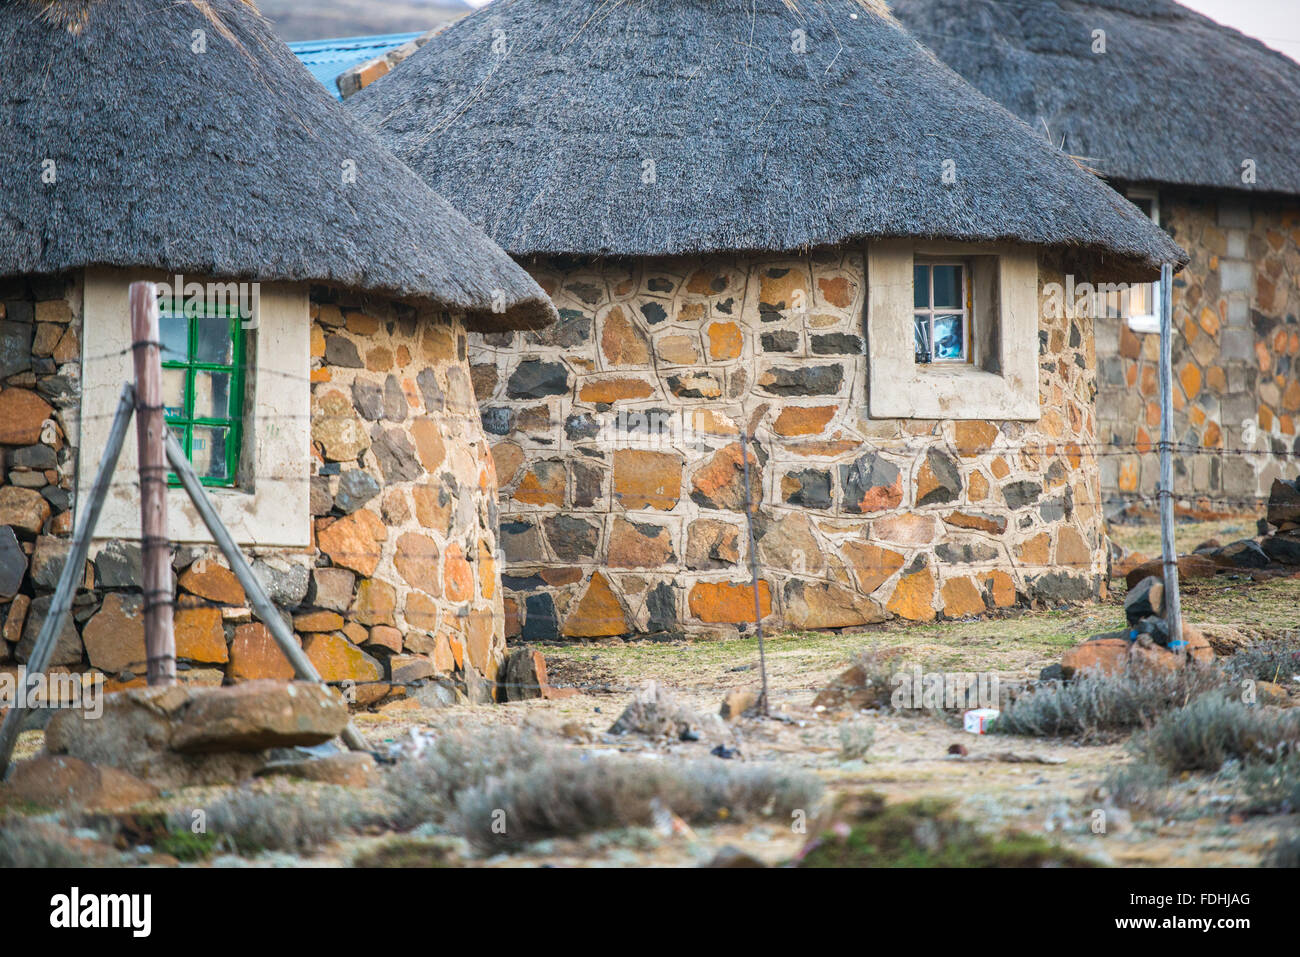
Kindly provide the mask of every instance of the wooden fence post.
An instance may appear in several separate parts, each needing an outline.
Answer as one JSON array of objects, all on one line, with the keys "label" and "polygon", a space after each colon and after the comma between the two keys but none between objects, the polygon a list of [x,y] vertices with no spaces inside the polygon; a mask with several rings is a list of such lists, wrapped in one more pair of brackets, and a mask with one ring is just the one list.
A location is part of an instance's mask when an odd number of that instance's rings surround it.
[{"label": "wooden fence post", "polygon": [[144,615],[148,686],[171,685],[176,679],[173,621],[174,589],[167,515],[167,466],[164,448],[165,424],[162,391],[159,315],[156,286],[147,282],[135,282],[130,287],[130,306],[136,388],[136,411],[141,509]]},{"label": "wooden fence post", "polygon": [[1171,294],[1172,290],[1172,267],[1166,263],[1162,266],[1160,290],[1160,343],[1159,380],[1161,399],[1161,476],[1159,497],[1162,543],[1165,619],[1169,630],[1169,648],[1174,649],[1184,648],[1179,583],[1178,556],[1175,539],[1173,447],[1172,364],[1171,358],[1172,336]]}]

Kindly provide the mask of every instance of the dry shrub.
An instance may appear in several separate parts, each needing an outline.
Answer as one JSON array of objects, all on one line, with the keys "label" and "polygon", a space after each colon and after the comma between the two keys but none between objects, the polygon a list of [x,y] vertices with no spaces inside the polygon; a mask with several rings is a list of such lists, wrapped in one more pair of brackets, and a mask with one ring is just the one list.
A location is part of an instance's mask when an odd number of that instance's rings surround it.
[{"label": "dry shrub", "polygon": [[685,732],[699,725],[701,720],[696,712],[676,699],[672,692],[653,681],[649,681],[637,693],[621,715],[609,729],[609,733],[618,735],[636,733],[655,738],[678,738]]},{"label": "dry shrub", "polygon": [[1246,799],[1244,810],[1262,812],[1295,813],[1300,810],[1300,754],[1292,753],[1276,761],[1269,763],[1252,763],[1242,768],[1241,783]]},{"label": "dry shrub", "polygon": [[169,822],[176,832],[190,830],[197,810],[204,811],[206,831],[219,844],[239,854],[253,854],[268,850],[305,854],[333,841],[342,834],[371,824],[375,819],[347,789],[335,785],[305,790],[246,787],[220,798],[206,808],[193,808],[173,814]]},{"label": "dry shrub", "polygon": [[1300,637],[1289,636],[1269,641],[1256,642],[1238,651],[1225,661],[1225,667],[1230,674],[1240,679],[1274,682],[1285,685],[1291,685],[1294,678],[1300,674]]},{"label": "dry shrub", "polygon": [[640,760],[624,756],[561,752],[525,771],[513,771],[462,792],[457,800],[458,816],[463,833],[477,847],[486,851],[514,848],[533,841],[621,827],[652,825],[657,808],[668,810],[691,823],[706,824],[761,815],[788,821],[795,810],[812,811],[822,794],[820,782],[809,773],[765,765],[731,765],[712,760]]},{"label": "dry shrub", "polygon": [[89,853],[85,842],[77,842],[70,833],[52,821],[30,819],[16,814],[8,814],[0,817],[0,869],[21,868],[73,868],[112,865],[116,860],[106,860],[102,849],[96,854]]},{"label": "dry shrub", "polygon": [[1135,744],[1142,760],[1176,773],[1184,771],[1218,771],[1230,758],[1246,763],[1270,763],[1293,753],[1300,743],[1300,720],[1295,713],[1246,704],[1236,697],[1218,691],[1204,694],[1183,707],[1163,715]]},{"label": "dry shrub", "polygon": [[1001,711],[991,730],[996,733],[1044,737],[1108,738],[1150,726],[1164,714],[1187,703],[1200,694],[1223,684],[1225,677],[1217,668],[1186,667],[1173,672],[1155,671],[1130,672],[1118,676],[1085,674],[1066,682],[1048,682],[1022,695]]}]

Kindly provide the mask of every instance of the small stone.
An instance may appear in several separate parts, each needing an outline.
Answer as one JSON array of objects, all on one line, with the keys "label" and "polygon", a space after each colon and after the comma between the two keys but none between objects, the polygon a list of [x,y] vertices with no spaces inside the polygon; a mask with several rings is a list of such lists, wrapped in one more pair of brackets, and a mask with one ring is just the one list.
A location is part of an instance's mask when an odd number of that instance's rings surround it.
[{"label": "small stone", "polygon": [[436,542],[427,536],[412,531],[398,537],[393,563],[397,571],[408,584],[425,592],[434,597],[440,597],[442,592],[439,580],[440,553]]},{"label": "small stone", "polygon": [[325,458],[332,462],[356,461],[370,446],[370,438],[361,419],[357,414],[349,397],[338,390],[330,390],[312,398],[311,433],[312,441],[320,445]]},{"label": "small stone", "polygon": [[382,556],[382,543],[387,537],[387,530],[378,516],[369,510],[362,509],[332,523],[318,533],[317,539],[320,550],[331,559],[334,565],[350,569],[366,577],[372,575]]},{"label": "small stone", "polygon": [[349,339],[341,335],[326,335],[324,363],[329,366],[360,369],[364,367],[356,345]]},{"label": "small stone", "polygon": [[311,569],[305,564],[278,557],[256,559],[252,565],[252,571],[273,603],[283,607],[296,607],[304,601],[308,589]]},{"label": "small stone", "polygon": [[351,469],[343,472],[340,477],[338,489],[334,497],[334,505],[345,514],[350,514],[363,506],[379,494],[381,487],[378,480],[362,469]]},{"label": "small stone", "polygon": [[356,578],[355,574],[343,568],[317,568],[312,570],[312,585],[309,594],[309,603],[320,608],[337,612],[346,612],[352,605]]},{"label": "small stone", "polygon": [[313,634],[306,637],[303,647],[322,680],[326,682],[351,681],[361,683],[383,681],[384,669],[377,660],[338,634]]},{"label": "small stone", "polygon": [[1076,674],[1091,673],[1102,675],[1119,675],[1127,669],[1131,644],[1126,638],[1112,637],[1097,637],[1067,650],[1062,659],[1061,668],[1066,678],[1072,677]]},{"label": "small stone", "polygon": [[173,623],[177,658],[200,663],[226,663],[229,656],[220,608],[199,607],[178,609],[175,613]]},{"label": "small stone", "polygon": [[343,616],[334,611],[315,611],[298,615],[293,620],[293,627],[296,632],[303,633],[337,631],[342,629],[344,624]]},{"label": "small stone", "polygon": [[126,542],[119,539],[112,539],[105,544],[94,561],[97,585],[104,588],[140,588],[142,581],[142,550],[138,544]]},{"label": "small stone", "polygon": [[[372,650],[382,649],[395,654],[402,652],[404,646],[403,635],[397,628],[389,625],[376,625],[369,629],[364,645]],[[398,681],[395,677],[391,680]]]},{"label": "small stone", "polygon": [[212,560],[201,559],[189,567],[179,578],[178,584],[182,590],[219,604],[238,606],[244,605],[247,599],[243,588],[233,572]]},{"label": "small stone", "polygon": [[20,529],[32,535],[40,532],[51,513],[51,507],[44,497],[35,490],[10,486],[0,487],[0,525],[10,526],[15,530]]},{"label": "small stone", "polygon": [[759,699],[759,693],[756,689],[748,688],[743,688],[730,691],[725,695],[718,714],[727,722],[734,723],[758,705]]},{"label": "small stone", "polygon": [[[675,564],[677,559],[673,547],[672,537],[668,529],[660,525],[632,522],[617,516],[611,525],[607,562],[613,568],[657,568]],[[593,548],[583,558],[590,560],[595,557]]]},{"label": "small stone", "polygon": [[146,669],[147,657],[143,616],[143,598],[139,594],[107,593],[100,609],[86,624],[82,636],[91,665],[112,676],[127,671],[142,674]]},{"label": "small stone", "polygon": [[1164,586],[1161,578],[1154,576],[1148,576],[1131,589],[1126,596],[1124,602],[1125,616],[1130,626],[1136,626],[1139,621],[1148,617],[1162,617],[1164,613],[1163,608]]},{"label": "small stone", "polygon": [[792,578],[785,586],[786,621],[789,627],[798,630],[852,628],[883,621],[888,617],[878,604],[841,586],[826,582],[812,582]]},{"label": "small stone", "polygon": [[[28,661],[39,633],[49,612],[53,596],[49,595],[38,597],[31,601],[23,628],[22,637],[15,650],[15,658],[20,662],[24,663]],[[54,665],[64,665],[81,664],[83,651],[82,641],[72,616],[68,615],[58,637],[49,664]]]},{"label": "small stone", "polygon": [[389,660],[390,674],[390,680],[395,684],[407,684],[434,676],[436,672],[432,661],[427,657],[420,655],[395,655]]},{"label": "small stone", "polygon": [[921,622],[933,621],[936,617],[933,602],[935,587],[933,575],[927,566],[917,571],[905,574],[899,579],[894,592],[887,605],[888,610],[903,619]]},{"label": "small stone", "polygon": [[523,399],[536,399],[554,395],[565,395],[569,390],[569,381],[568,370],[562,363],[533,360],[525,360],[517,365],[507,384],[507,394],[510,398]]},{"label": "small stone", "polygon": [[10,388],[0,391],[0,444],[7,445],[30,446],[40,443],[42,427],[53,412],[51,405],[35,393],[25,389]]},{"label": "small stone", "polygon": [[[751,582],[699,582],[693,586],[688,596],[688,605],[691,616],[705,623],[723,624],[753,623],[755,618],[755,592]],[[758,582],[758,613],[761,618],[768,617],[772,613],[771,586],[765,579]]]},{"label": "small stone", "polygon": [[843,490],[845,511],[859,514],[894,509],[902,502],[902,476],[897,466],[873,452],[859,458],[851,465],[840,465],[840,483]]},{"label": "small stone", "polygon": [[356,598],[351,610],[358,623],[365,626],[382,625],[393,625],[396,606],[396,590],[393,585],[378,579],[365,579],[358,584],[356,591]]},{"label": "small stone", "polygon": [[295,670],[264,624],[257,622],[237,627],[229,651],[229,661],[228,674],[232,680],[241,681],[261,679],[290,680],[295,677]]},{"label": "small stone", "polygon": [[563,629],[564,636],[584,638],[617,636],[628,633],[627,619],[621,603],[604,574],[596,570],[592,576],[589,586],[574,610],[566,620]]},{"label": "small stone", "polygon": [[0,597],[7,599],[11,598],[17,594],[21,586],[28,567],[28,559],[17,540],[12,528],[0,525]]},{"label": "small stone", "polygon": [[941,450],[931,449],[927,453],[924,461],[917,475],[917,506],[925,506],[943,504],[955,501],[960,497],[963,486],[959,470],[955,461]]}]

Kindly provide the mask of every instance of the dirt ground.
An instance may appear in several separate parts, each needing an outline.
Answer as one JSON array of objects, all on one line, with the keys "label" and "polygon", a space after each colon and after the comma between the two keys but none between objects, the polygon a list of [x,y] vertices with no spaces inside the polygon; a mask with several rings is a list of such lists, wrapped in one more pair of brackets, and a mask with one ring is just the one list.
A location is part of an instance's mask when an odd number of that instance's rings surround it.
[{"label": "dirt ground", "polygon": [[[356,716],[356,725],[377,750],[396,745],[420,731],[437,733],[478,728],[529,728],[575,749],[618,751],[656,761],[668,753],[716,761],[709,751],[719,739],[736,750],[735,762],[776,762],[810,771],[822,779],[830,793],[876,791],[893,801],[935,796],[954,800],[961,814],[989,833],[1013,829],[1047,837],[1104,864],[1115,866],[1256,866],[1280,835],[1298,831],[1296,817],[1242,817],[1208,812],[1161,820],[1109,809],[1105,834],[1094,833],[1093,813],[1104,804],[1100,788],[1109,773],[1130,759],[1123,742],[1087,746],[1067,741],[965,733],[957,715],[929,716],[872,711],[846,716],[816,711],[812,700],[862,649],[902,648],[901,664],[919,664],[924,671],[995,672],[1003,681],[1033,680],[1043,667],[1059,661],[1063,650],[1094,634],[1123,626],[1122,601],[1117,595],[1103,603],[1065,610],[1023,609],[992,620],[911,625],[889,623],[856,633],[770,635],[765,644],[772,718],[745,718],[732,725],[712,723],[717,733],[697,742],[656,743],[633,736],[604,735],[637,690],[655,680],[701,714],[715,714],[728,691],[759,686],[757,639],[695,643],[620,642],[544,647],[552,684],[578,690],[573,697],[489,706],[413,707],[408,703]],[[768,819],[667,834],[648,828],[630,828],[572,839],[542,841],[510,856],[475,857],[462,841],[456,855],[461,866],[699,866],[729,844],[771,864],[788,860],[806,839],[785,820]],[[1184,613],[1188,621],[1237,625],[1250,634],[1300,633],[1300,577],[1262,582],[1223,577],[1184,586]],[[377,834],[364,837],[347,836],[307,859],[272,853],[253,859],[218,857],[216,865],[344,865],[388,836]],[[843,759],[840,730],[847,724],[870,729],[875,739],[865,759]],[[1191,802],[1213,806],[1219,784],[1210,779],[1185,783]],[[29,731],[20,742],[20,754],[38,750],[42,734]],[[1202,528],[1189,531],[1194,545],[1210,535]],[[180,793],[163,803],[172,806],[194,798]],[[966,756],[949,755],[953,744],[965,745]]]}]

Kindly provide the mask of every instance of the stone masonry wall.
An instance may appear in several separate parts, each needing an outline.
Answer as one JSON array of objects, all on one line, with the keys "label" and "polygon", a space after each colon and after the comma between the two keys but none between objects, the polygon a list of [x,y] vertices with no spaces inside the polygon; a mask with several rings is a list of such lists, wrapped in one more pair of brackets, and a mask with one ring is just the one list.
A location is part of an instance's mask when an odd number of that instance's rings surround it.
[{"label": "stone masonry wall", "polygon": [[[257,574],[326,681],[353,683],[357,705],[426,690],[438,700],[452,700],[462,691],[485,701],[504,658],[503,608],[495,559],[496,489],[493,462],[478,421],[466,357],[466,334],[459,320],[373,299],[355,300],[324,289],[312,292],[312,352],[310,437],[286,422],[286,440],[311,441],[313,454],[310,502],[316,548],[246,548]],[[81,305],[79,281],[6,283],[2,288],[0,430],[5,465],[0,493],[0,593],[4,614],[0,668],[12,671],[28,658],[62,568],[70,540],[77,455],[67,436],[78,436]],[[181,545],[173,550],[178,589],[175,623],[179,677],[183,682],[215,685],[257,678],[290,678],[293,671],[264,626],[253,619],[243,590],[214,547]],[[70,622],[59,639],[51,671],[106,674],[110,690],[143,684],[144,654],[139,543],[113,540],[95,544]],[[92,455],[80,467],[95,467]]]},{"label": "stone masonry wall", "polygon": [[[759,603],[768,622],[796,629],[845,628],[897,617],[919,621],[976,615],[1035,597],[1054,601],[1086,599],[1098,593],[1105,561],[1094,438],[1095,355],[1090,321],[1041,320],[1040,334],[1042,418],[1037,423],[868,419],[863,331],[864,257],[858,250],[830,250],[799,257],[534,264],[528,268],[558,306],[562,320],[550,330],[471,336],[472,371],[502,490],[507,634],[533,640],[648,634],[727,635],[746,628],[755,613],[748,563],[754,546],[760,568]],[[746,527],[741,429],[755,437],[749,453],[755,520],[753,542]]]},{"label": "stone masonry wall", "polygon": [[[1204,516],[1261,513],[1273,479],[1295,475],[1295,455],[1300,453],[1300,322],[1300,203],[1161,191],[1161,223],[1192,257],[1187,268],[1175,277],[1172,299],[1175,335],[1173,349],[1175,436],[1179,444],[1205,450],[1175,456],[1181,511]],[[1099,365],[1098,410],[1101,440],[1109,446],[1101,462],[1104,488],[1112,513],[1152,511],[1159,477],[1158,335],[1133,333],[1123,319],[1102,319],[1097,322]]]}]

